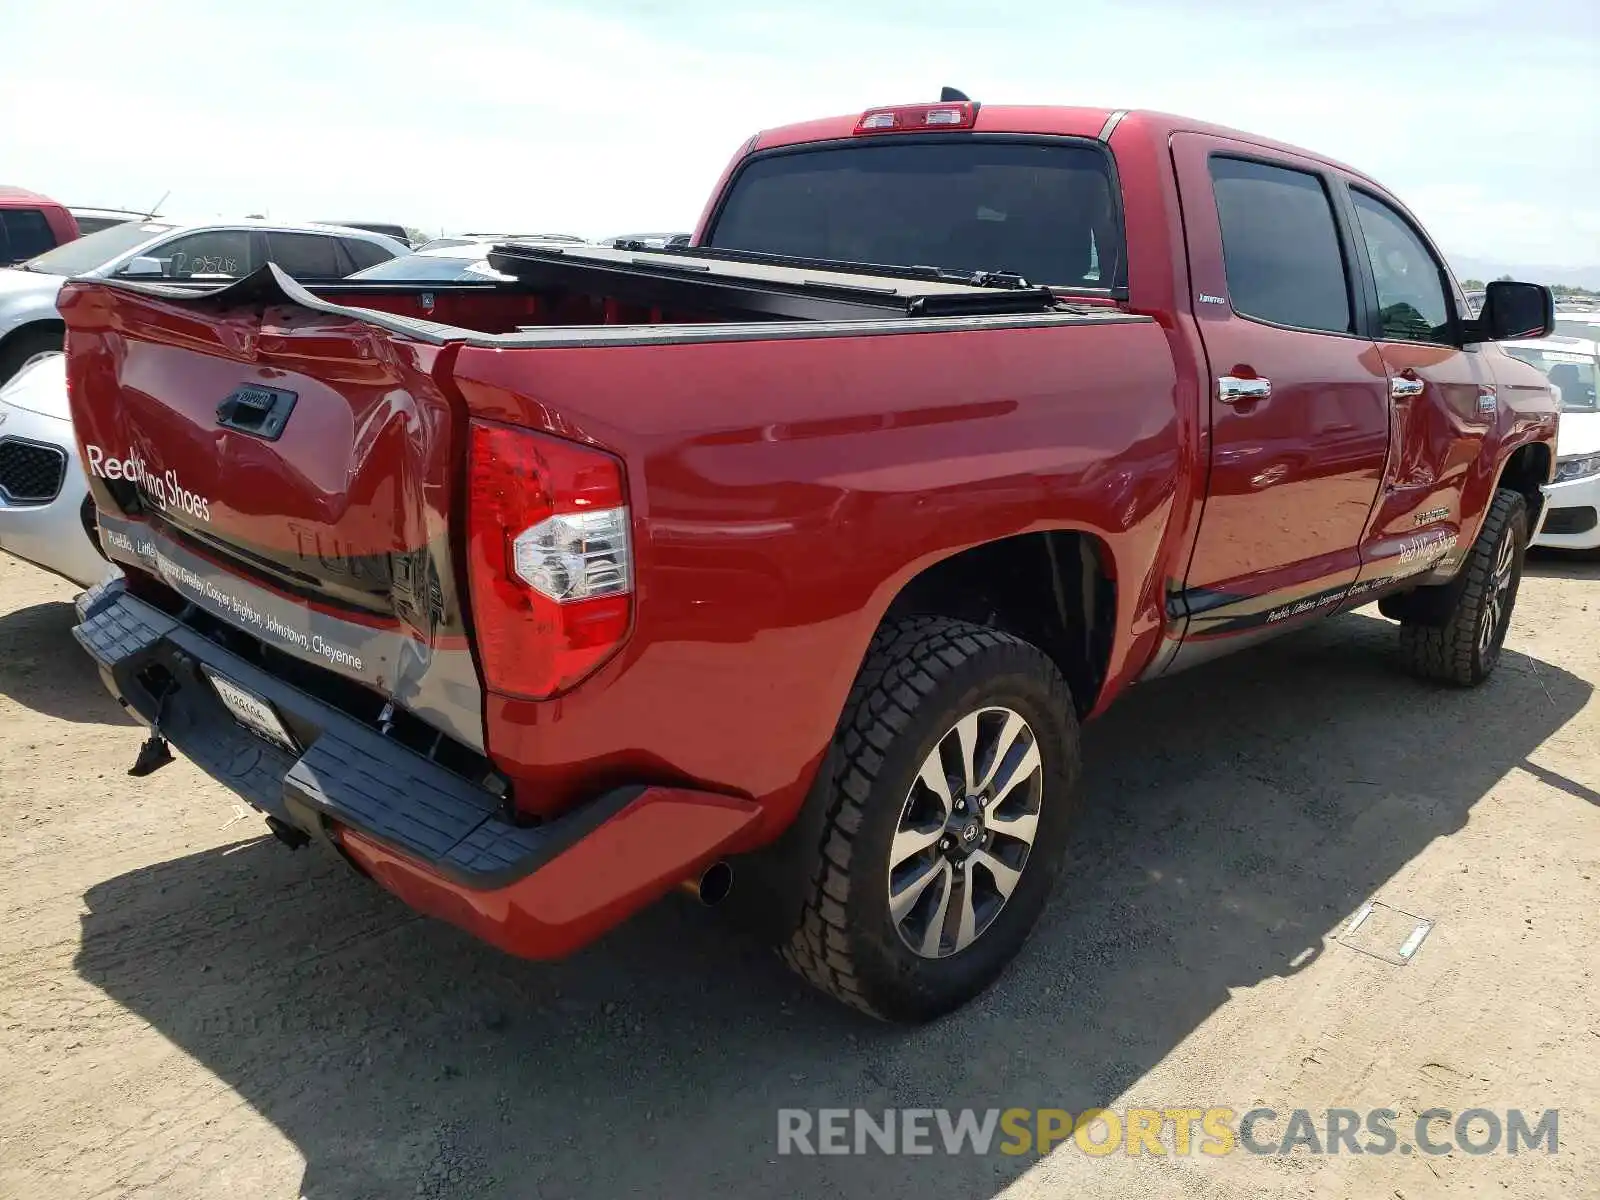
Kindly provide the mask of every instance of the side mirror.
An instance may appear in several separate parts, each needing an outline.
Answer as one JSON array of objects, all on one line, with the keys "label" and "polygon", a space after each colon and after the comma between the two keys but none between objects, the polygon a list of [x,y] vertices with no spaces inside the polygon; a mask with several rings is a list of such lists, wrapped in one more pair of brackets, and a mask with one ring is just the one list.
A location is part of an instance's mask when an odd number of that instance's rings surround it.
[{"label": "side mirror", "polygon": [[1491,281],[1486,286],[1486,293],[1476,325],[1479,339],[1490,341],[1543,338],[1549,336],[1554,326],[1554,298],[1551,289],[1542,285],[1508,281]]},{"label": "side mirror", "polygon": [[153,257],[140,256],[132,259],[121,268],[117,275],[127,278],[159,278],[163,276],[163,266],[161,260]]}]

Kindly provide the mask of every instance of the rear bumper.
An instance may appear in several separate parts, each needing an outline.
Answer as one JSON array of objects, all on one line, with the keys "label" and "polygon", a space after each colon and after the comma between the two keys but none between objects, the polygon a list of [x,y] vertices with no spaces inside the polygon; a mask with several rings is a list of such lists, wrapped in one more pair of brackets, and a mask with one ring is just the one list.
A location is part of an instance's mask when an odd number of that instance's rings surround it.
[{"label": "rear bumper", "polygon": [[[618,788],[558,818],[530,828],[505,821],[497,797],[309,693],[293,687],[134,596],[117,580],[84,594],[74,635],[96,661],[114,698],[145,725],[158,715],[157,678],[166,684],[159,726],[174,747],[257,809],[336,848],[372,878],[419,910],[449,921],[510,953],[531,958],[556,957],[576,949],[716,860],[753,827],[760,810],[752,802],[686,789],[642,786]],[[206,666],[271,703],[305,748],[298,754],[268,742],[233,721],[201,669]]]}]

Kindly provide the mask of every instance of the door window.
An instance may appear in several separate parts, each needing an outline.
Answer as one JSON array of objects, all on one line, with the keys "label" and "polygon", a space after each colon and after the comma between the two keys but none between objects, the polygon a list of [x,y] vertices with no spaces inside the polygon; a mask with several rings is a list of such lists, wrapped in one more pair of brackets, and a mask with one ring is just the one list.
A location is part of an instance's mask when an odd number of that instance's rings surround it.
[{"label": "door window", "polygon": [[1390,206],[1364,192],[1352,189],[1351,193],[1377,288],[1380,324],[1379,336],[1382,340],[1454,344],[1453,306],[1447,298],[1442,268],[1412,226]]},{"label": "door window", "polygon": [[1240,315],[1295,328],[1343,333],[1352,332],[1350,289],[1330,199],[1321,178],[1307,172],[1235,158],[1212,157],[1210,167],[1223,244],[1224,264],[1232,308]]},{"label": "door window", "polygon": [[342,278],[346,273],[339,254],[338,241],[334,237],[311,234],[268,232],[268,258],[295,280]]},{"label": "door window", "polygon": [[343,239],[342,244],[353,265],[353,270],[363,270],[390,260],[394,257],[386,248],[374,243],[358,239]]},{"label": "door window", "polygon": [[162,262],[162,277],[176,279],[207,278],[242,278],[255,268],[251,232],[247,230],[213,230],[180,237],[144,252],[144,257],[152,257]]}]

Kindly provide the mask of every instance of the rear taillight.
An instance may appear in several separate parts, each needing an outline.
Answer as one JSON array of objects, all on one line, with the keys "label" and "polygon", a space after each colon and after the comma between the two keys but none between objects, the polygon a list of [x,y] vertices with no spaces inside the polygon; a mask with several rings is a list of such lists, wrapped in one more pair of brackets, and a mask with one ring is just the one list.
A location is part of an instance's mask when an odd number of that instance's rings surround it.
[{"label": "rear taillight", "polygon": [[589,675],[622,644],[629,628],[633,593],[629,521],[621,461],[602,451],[551,436],[475,420],[470,425],[468,571],[476,636],[486,682],[491,691],[533,698],[557,695]]}]

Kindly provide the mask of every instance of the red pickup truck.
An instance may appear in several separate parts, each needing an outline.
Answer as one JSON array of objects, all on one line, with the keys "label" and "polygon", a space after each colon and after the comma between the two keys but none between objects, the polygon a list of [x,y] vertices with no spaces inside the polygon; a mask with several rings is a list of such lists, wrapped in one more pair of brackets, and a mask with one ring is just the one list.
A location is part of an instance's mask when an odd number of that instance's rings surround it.
[{"label": "red pickup truck", "polygon": [[1516,597],[1525,543],[1551,472],[1557,412],[1546,379],[1493,344],[1550,328],[1551,295],[1533,284],[1493,283],[1476,318],[1417,221],[1369,177],[1302,150],[1169,115],[946,102],[874,110],[753,136],[727,170],[689,248],[500,246],[496,281],[301,287],[271,267],[217,290],[89,280],[63,290],[71,405],[107,551],[127,577],[81,597],[79,636],[119,701],[154,730],[135,771],[154,769],[175,746],[257,807],[290,845],[319,839],[405,901],[521,956],[567,953],[685,881],[757,919],[808,980],[870,1014],[915,1021],[953,1009],[991,982],[1024,943],[1062,862],[1078,774],[1080,728],[1128,687],[1374,599],[1399,623],[1400,656],[1428,679],[1475,686],[1493,671]]}]

